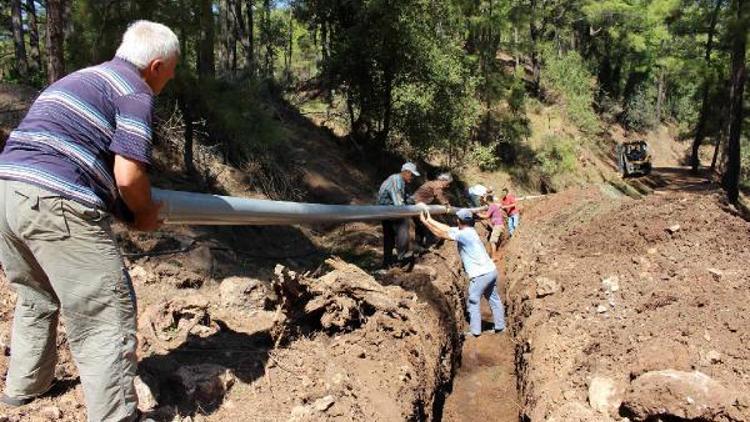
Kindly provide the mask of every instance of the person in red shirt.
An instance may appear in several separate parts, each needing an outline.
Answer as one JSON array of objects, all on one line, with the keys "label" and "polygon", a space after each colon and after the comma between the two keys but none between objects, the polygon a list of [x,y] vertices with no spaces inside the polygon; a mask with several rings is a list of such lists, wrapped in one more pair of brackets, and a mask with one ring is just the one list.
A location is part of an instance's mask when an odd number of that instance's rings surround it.
[{"label": "person in red shirt", "polygon": [[509,237],[512,237],[519,224],[519,208],[517,204],[517,200],[515,196],[509,192],[508,188],[503,188],[503,196],[501,200],[501,205],[507,216],[507,220],[508,230]]}]

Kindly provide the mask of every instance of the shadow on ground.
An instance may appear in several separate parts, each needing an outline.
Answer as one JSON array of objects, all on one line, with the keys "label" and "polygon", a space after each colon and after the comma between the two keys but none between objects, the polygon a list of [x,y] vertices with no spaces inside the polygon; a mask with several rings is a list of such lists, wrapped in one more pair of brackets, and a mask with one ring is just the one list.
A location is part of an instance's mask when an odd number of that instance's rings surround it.
[{"label": "shadow on ground", "polygon": [[[223,401],[228,389],[224,389],[220,374],[211,373],[211,365],[228,369],[231,375],[247,385],[264,376],[266,363],[269,358],[269,352],[273,346],[272,339],[267,330],[250,334],[233,331],[220,320],[213,320],[222,328],[217,333],[205,338],[191,336],[179,347],[163,355],[150,355],[139,362],[139,373],[144,382],[154,391],[161,409],[153,417],[158,420],[172,421],[176,415],[192,415],[197,413],[208,415],[216,411]],[[190,374],[197,386],[194,391],[187,391],[184,373]]]},{"label": "shadow on ground", "polygon": [[698,174],[693,173],[689,167],[657,167],[652,169],[652,173],[648,176],[637,178],[638,181],[655,190],[676,192],[676,191],[700,193],[701,192],[709,192],[715,190],[717,186],[710,180],[707,170],[701,170]]}]

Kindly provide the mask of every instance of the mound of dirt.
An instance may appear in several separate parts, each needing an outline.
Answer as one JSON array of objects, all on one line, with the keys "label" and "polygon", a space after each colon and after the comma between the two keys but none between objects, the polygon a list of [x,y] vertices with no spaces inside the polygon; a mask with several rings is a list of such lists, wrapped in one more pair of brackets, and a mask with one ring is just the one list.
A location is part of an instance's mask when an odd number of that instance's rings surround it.
[{"label": "mound of dirt", "polygon": [[[446,389],[452,379],[461,348],[462,282],[453,271],[458,262],[435,255],[426,257],[427,264],[408,274],[396,269],[375,278],[358,267],[338,259],[329,259],[314,272],[278,265],[275,274],[249,273],[245,261],[222,257],[230,247],[220,236],[208,238],[190,230],[179,228],[173,232],[163,231],[149,237],[121,233],[139,302],[139,377],[137,384],[142,410],[151,411],[157,420],[267,420],[272,421],[369,420],[426,420],[441,412]],[[58,347],[62,357],[57,371],[65,382],[56,394],[19,409],[0,409],[6,421],[37,420],[81,421],[85,419],[81,389],[62,333]],[[3,278],[0,299],[5,305],[0,312],[0,338],[6,350],[14,298]],[[0,358],[0,370],[6,370],[8,350]],[[315,268],[309,261],[300,267]]]},{"label": "mound of dirt", "polygon": [[[719,192],[671,189],[639,200],[611,195],[610,190],[594,188],[563,193],[526,206],[522,229],[510,243],[508,253],[509,291],[512,328],[518,342],[516,363],[525,417],[529,420],[620,420],[623,416],[635,421],[693,419],[731,421],[750,420],[750,336],[745,328],[750,322],[750,241],[750,223],[722,210]],[[538,288],[552,281],[559,287],[550,294],[538,295]],[[703,387],[712,386],[708,395]]]}]

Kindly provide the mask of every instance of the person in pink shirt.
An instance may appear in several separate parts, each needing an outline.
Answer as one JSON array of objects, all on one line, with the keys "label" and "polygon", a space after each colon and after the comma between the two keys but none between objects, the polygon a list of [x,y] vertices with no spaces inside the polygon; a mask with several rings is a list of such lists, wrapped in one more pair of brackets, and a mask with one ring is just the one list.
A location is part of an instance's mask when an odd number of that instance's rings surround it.
[{"label": "person in pink shirt", "polygon": [[503,209],[508,217],[507,219],[508,231],[509,237],[512,237],[519,224],[519,208],[517,204],[517,200],[515,196],[509,192],[508,188],[503,188],[503,196],[501,200],[501,205]]},{"label": "person in pink shirt", "polygon": [[505,212],[500,203],[492,196],[488,196],[489,207],[485,212],[476,214],[483,219],[490,219],[492,229],[489,240],[491,247],[492,260],[496,260],[505,229]]}]

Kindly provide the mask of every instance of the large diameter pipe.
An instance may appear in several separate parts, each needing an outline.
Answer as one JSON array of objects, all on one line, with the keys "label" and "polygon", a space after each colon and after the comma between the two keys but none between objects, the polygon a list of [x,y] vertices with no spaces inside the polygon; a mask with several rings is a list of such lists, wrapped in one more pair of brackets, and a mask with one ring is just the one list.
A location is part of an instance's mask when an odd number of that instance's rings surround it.
[{"label": "large diameter pipe", "polygon": [[[311,223],[339,223],[357,221],[399,219],[418,215],[424,208],[420,206],[333,205],[264,200],[167,190],[153,189],[152,194],[156,201],[162,201],[164,205],[160,214],[166,224],[215,225],[287,225]],[[456,213],[456,208],[437,205],[432,205],[427,207],[431,214],[435,215]]]}]

